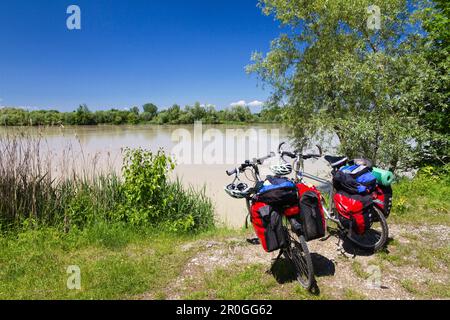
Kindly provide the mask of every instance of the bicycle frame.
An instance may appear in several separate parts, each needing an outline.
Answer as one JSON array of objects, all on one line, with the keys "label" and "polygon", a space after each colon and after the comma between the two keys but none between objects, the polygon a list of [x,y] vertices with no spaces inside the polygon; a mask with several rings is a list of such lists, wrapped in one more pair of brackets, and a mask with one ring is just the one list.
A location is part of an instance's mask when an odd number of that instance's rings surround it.
[{"label": "bicycle frame", "polygon": [[314,175],[307,173],[303,171],[304,166],[303,165],[303,160],[301,156],[297,154],[297,159],[295,160],[294,165],[295,179],[296,183],[305,183],[304,178],[307,178],[312,180],[323,184],[329,187],[329,193],[328,191],[329,199],[329,204],[328,209],[325,205],[323,208],[327,219],[328,220],[332,221],[340,226],[342,226],[341,222],[337,219],[332,216],[333,208],[333,204],[334,188],[332,182]]}]

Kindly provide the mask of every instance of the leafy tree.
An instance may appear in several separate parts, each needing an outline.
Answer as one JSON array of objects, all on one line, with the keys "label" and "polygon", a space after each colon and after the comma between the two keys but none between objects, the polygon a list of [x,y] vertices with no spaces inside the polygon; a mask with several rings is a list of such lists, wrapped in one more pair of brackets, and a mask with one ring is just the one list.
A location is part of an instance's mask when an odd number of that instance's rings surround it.
[{"label": "leafy tree", "polygon": [[256,72],[262,80],[273,87],[272,103],[287,101],[286,118],[300,147],[306,145],[311,136],[334,132],[340,140],[340,151],[350,156],[364,156],[372,159],[376,164],[394,169],[408,166],[423,149],[429,138],[428,132],[420,125],[419,116],[425,113],[424,104],[428,97],[428,88],[435,86],[439,81],[434,67],[429,64],[424,53],[427,47],[424,33],[418,27],[423,7],[428,4],[424,1],[390,0],[376,2],[380,10],[380,28],[368,22],[377,17],[369,7],[375,3],[371,0],[260,0],[259,4],[265,14],[274,16],[289,31],[273,41],[269,54],[254,53],[252,58],[254,63],[248,67],[248,72]]},{"label": "leafy tree", "polygon": [[84,105],[80,105],[76,111],[76,119],[75,117],[76,124],[81,125],[91,125],[95,124],[95,121],[92,113],[89,109],[86,104],[82,104]]},{"label": "leafy tree", "polygon": [[134,112],[130,112],[130,114],[129,112],[126,119],[126,123],[131,124],[138,124],[139,120],[138,115],[137,116]]},{"label": "leafy tree", "polygon": [[141,113],[140,112],[139,108],[135,106],[136,107],[132,107],[130,111],[137,116]]},{"label": "leafy tree", "polygon": [[144,104],[143,107],[144,113],[147,113],[150,118],[151,119],[152,119],[157,116],[158,111],[158,107],[152,103],[146,103],[148,104]]},{"label": "leafy tree", "polygon": [[179,123],[179,119],[181,114],[181,109],[179,105],[175,104],[167,110],[167,115],[168,119],[167,121],[172,124],[176,124]]},{"label": "leafy tree", "polygon": [[277,105],[268,105],[263,107],[259,116],[260,116],[261,121],[268,122],[282,122],[283,116],[283,108]]},{"label": "leafy tree", "polygon": [[169,123],[170,118],[167,110],[160,111],[157,117],[157,123],[161,124],[165,124]]},{"label": "leafy tree", "polygon": [[[444,163],[448,163],[450,159],[450,112],[449,108],[450,102],[450,2],[446,0],[434,0],[435,5],[425,11],[427,15],[424,20],[424,27],[428,33],[428,38],[431,42],[431,46],[427,53],[427,58],[431,64],[435,66],[438,72],[439,81],[436,86],[430,88],[431,94],[425,106],[426,112],[420,122],[432,132],[432,138],[431,142],[428,146],[426,156],[424,160],[425,163],[442,165]],[[436,153],[438,157],[431,157]]]}]

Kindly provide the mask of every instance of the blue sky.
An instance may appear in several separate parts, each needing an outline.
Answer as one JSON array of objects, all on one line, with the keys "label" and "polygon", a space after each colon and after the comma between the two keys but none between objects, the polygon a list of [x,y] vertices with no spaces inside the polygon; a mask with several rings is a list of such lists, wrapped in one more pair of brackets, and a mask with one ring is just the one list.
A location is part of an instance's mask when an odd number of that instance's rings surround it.
[{"label": "blue sky", "polygon": [[[86,0],[14,0],[0,2],[0,105],[40,108],[54,108],[64,111],[74,110],[80,103],[86,103],[91,109],[122,108],[153,102],[162,108],[177,103],[183,105],[199,102],[214,104],[220,109],[238,101],[264,101],[271,92],[259,85],[256,77],[247,75],[244,70],[254,50],[267,52],[271,40],[278,36],[281,31],[274,19],[263,15],[255,0]],[[66,26],[67,6],[75,4],[81,8],[81,30],[68,30]]]}]

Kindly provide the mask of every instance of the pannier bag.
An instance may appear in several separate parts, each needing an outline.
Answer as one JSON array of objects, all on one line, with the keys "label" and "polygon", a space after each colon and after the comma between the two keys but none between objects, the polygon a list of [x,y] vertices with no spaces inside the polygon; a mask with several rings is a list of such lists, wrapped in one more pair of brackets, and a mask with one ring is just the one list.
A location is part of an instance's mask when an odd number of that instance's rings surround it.
[{"label": "pannier bag", "polygon": [[256,202],[262,202],[272,206],[277,207],[291,206],[297,204],[298,200],[297,188],[295,184],[287,178],[283,178],[268,176],[264,182],[259,189],[255,197]]},{"label": "pannier bag", "polygon": [[374,194],[374,199],[378,201],[374,201],[375,205],[381,210],[386,218],[388,218],[391,212],[392,207],[393,191],[391,186],[378,186],[375,193]]},{"label": "pannier bag", "polygon": [[370,227],[370,209],[373,203],[371,195],[364,196],[360,195],[349,194],[345,192],[341,191],[336,193],[334,197],[334,201],[336,209],[339,215],[339,219],[344,226],[344,227],[349,228],[351,223],[352,230],[357,234],[361,235],[365,233]]},{"label": "pannier bag", "polygon": [[298,184],[297,186],[300,202],[299,200],[300,213],[298,216],[298,220],[302,226],[302,233],[306,241],[310,241],[324,237],[326,233],[326,222],[323,207],[322,205],[320,192],[314,187],[310,187],[304,184]]},{"label": "pannier bag", "polygon": [[300,213],[300,209],[298,205],[294,205],[296,206],[289,207],[284,210],[284,215],[289,218],[293,217],[297,218],[298,217]]},{"label": "pannier bag", "polygon": [[255,231],[263,247],[266,252],[272,252],[280,249],[286,246],[287,244],[286,234],[282,222],[282,217],[272,206],[259,202],[255,202],[251,208],[251,221]]},{"label": "pannier bag", "polygon": [[333,177],[333,182],[334,186],[337,190],[346,192],[352,194],[368,194],[374,191],[377,185],[377,179],[372,173],[370,168],[362,165],[343,166]]}]

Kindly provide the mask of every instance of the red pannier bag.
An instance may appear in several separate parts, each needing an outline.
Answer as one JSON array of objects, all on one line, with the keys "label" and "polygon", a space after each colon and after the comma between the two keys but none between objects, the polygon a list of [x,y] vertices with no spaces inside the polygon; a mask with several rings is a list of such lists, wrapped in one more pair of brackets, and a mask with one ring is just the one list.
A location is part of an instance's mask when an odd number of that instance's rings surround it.
[{"label": "red pannier bag", "polygon": [[393,191],[391,186],[378,186],[373,194],[373,199],[379,201],[374,201],[375,205],[381,210],[386,218],[388,218],[391,212],[392,207]]},{"label": "red pannier bag", "polygon": [[299,199],[299,206],[296,208],[290,208],[285,211],[285,216],[295,216],[295,212],[297,211],[297,221],[302,225],[302,234],[305,238],[306,241],[310,241],[324,237],[326,233],[326,221],[322,203],[321,193],[314,187],[310,187],[305,184],[297,184]]},{"label": "red pannier bag", "polygon": [[349,227],[350,223],[352,224],[352,228],[358,235],[362,235],[370,228],[370,224],[369,209],[373,202],[371,196],[351,195],[342,191],[335,194],[334,199],[335,206],[337,211],[339,215],[340,221],[343,223],[345,227]]},{"label": "red pannier bag", "polygon": [[255,202],[251,208],[251,221],[256,234],[259,239],[261,244],[266,252],[272,252],[280,249],[286,246],[287,242],[286,235],[282,222],[282,216],[271,206],[261,202]]}]

